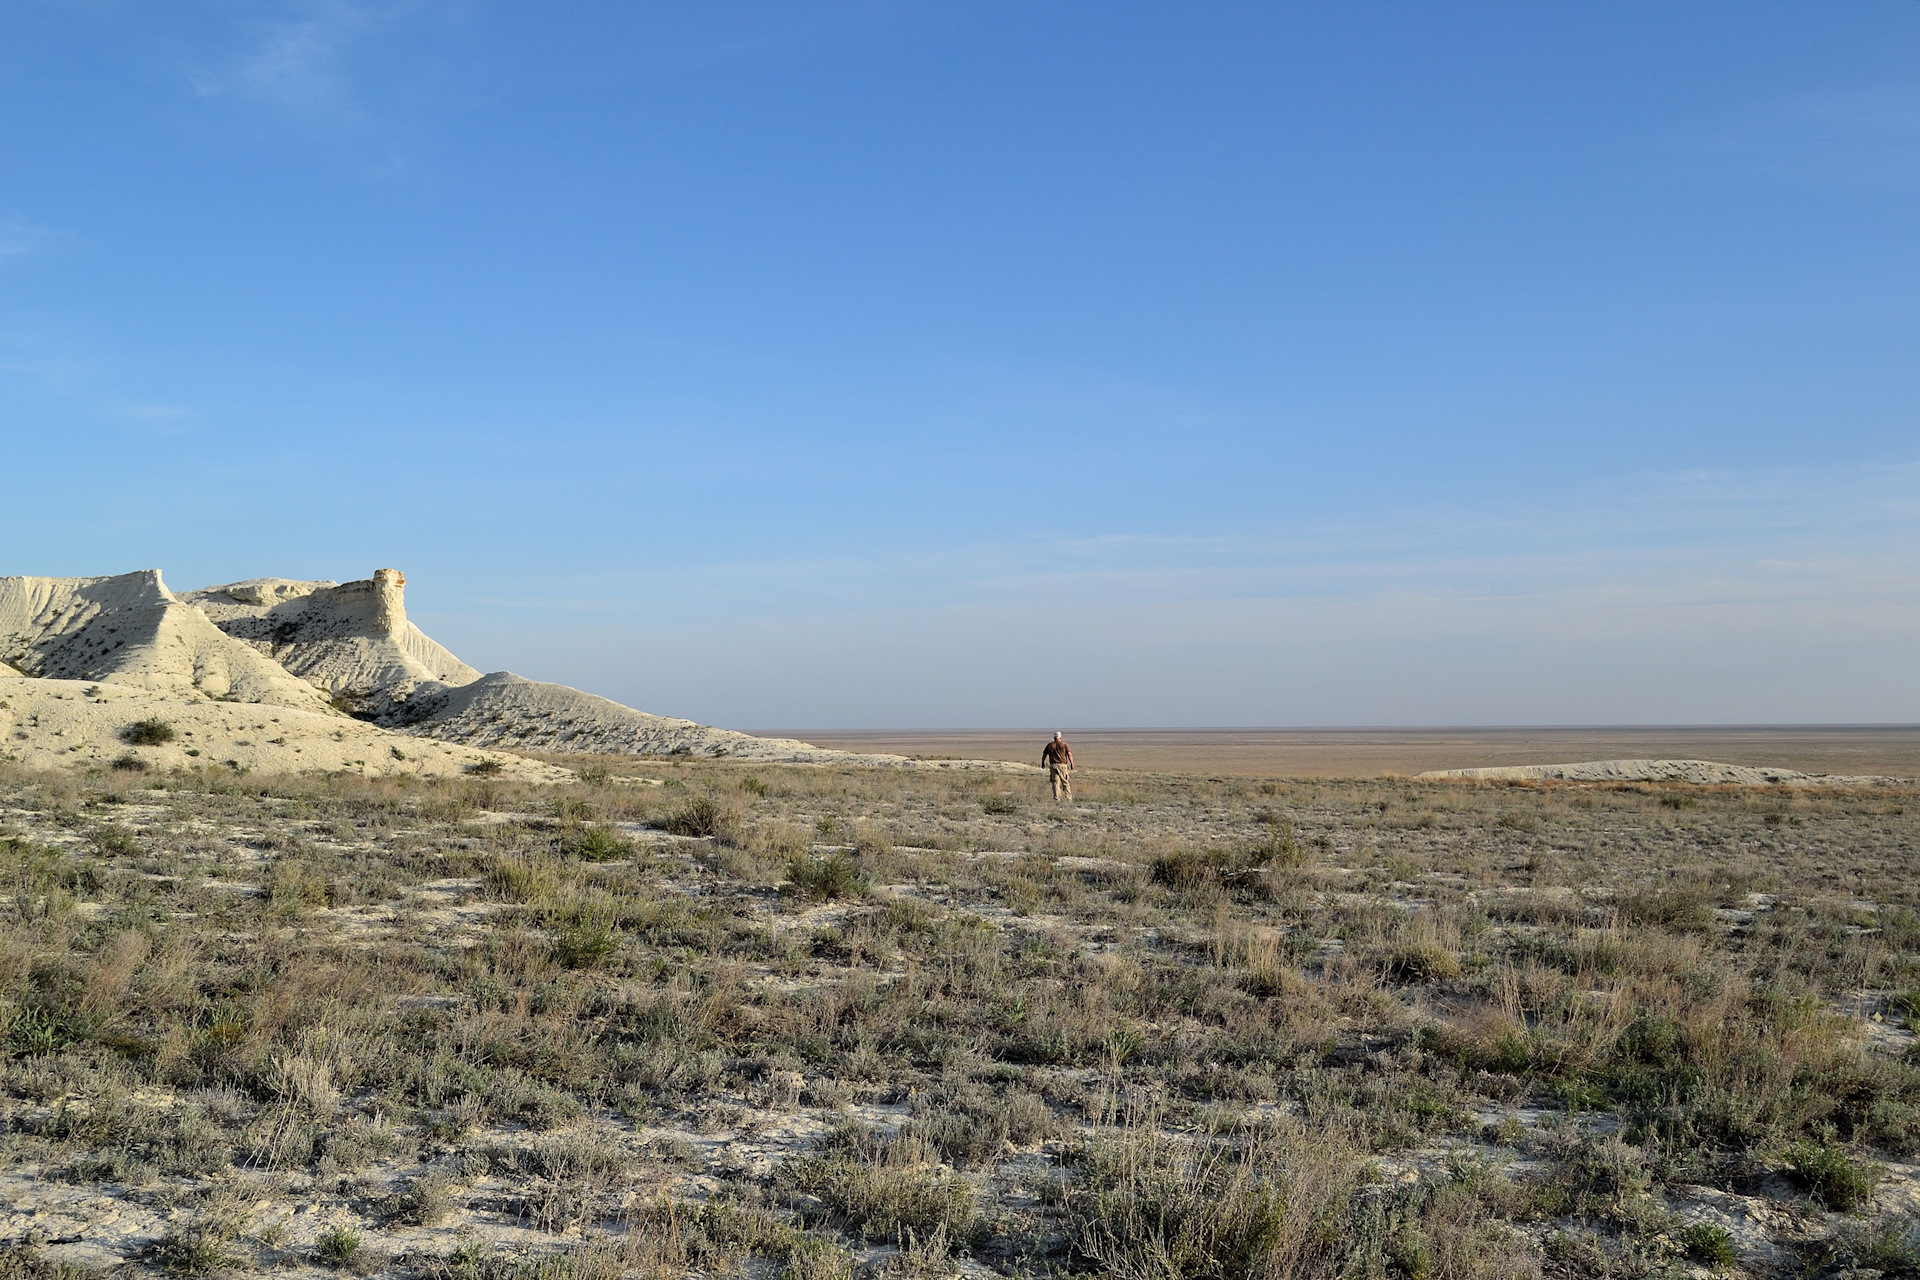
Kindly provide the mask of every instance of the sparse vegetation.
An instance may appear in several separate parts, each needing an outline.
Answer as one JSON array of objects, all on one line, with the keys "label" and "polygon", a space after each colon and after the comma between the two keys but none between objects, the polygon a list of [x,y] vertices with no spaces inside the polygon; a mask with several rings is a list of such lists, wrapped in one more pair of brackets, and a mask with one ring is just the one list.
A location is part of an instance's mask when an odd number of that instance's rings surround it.
[{"label": "sparse vegetation", "polygon": [[[1787,1275],[1911,1269],[1914,1244],[1897,1215],[1920,1144],[1920,1063],[1909,1026],[1920,985],[1920,898],[1911,803],[1843,793],[1765,797],[1720,789],[1572,788],[1085,776],[1080,804],[1057,810],[1009,801],[1005,780],[954,773],[771,767],[694,758],[596,761],[580,785],[540,789],[494,774],[446,780],[111,770],[55,776],[0,771],[0,1187],[17,1202],[71,1187],[132,1189],[151,1268],[201,1276],[309,1264],[448,1280],[598,1280],[691,1274],[851,1278],[856,1273],[1253,1277],[1644,1276],[1690,1267]],[[1703,1187],[1779,1202],[1765,1258],[1694,1209]],[[53,1277],[63,1245],[0,1252],[0,1280]]]}]

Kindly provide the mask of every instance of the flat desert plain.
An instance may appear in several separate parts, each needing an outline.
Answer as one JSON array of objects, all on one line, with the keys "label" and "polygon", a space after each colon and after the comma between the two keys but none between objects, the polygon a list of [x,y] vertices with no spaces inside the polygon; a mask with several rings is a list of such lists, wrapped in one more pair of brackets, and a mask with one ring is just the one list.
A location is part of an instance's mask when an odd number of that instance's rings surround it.
[{"label": "flat desert plain", "polygon": [[929,758],[959,757],[1037,762],[1041,744],[1057,728],[1065,731],[1081,767],[1201,775],[1310,778],[1408,776],[1432,770],[1619,759],[1696,759],[1828,774],[1875,774],[1920,778],[1920,725],[1793,726],[1538,728],[1073,729],[1070,725],[1028,729],[856,731],[784,730],[772,735],[850,751],[892,753]]}]

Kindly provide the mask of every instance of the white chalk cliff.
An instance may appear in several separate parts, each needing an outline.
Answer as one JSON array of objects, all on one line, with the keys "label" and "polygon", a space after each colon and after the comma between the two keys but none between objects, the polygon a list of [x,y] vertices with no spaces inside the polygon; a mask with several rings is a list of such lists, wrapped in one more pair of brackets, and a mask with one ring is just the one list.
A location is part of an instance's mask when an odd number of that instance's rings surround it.
[{"label": "white chalk cliff", "polygon": [[[799,741],[763,738],[648,714],[581,691],[504,672],[483,675],[427,636],[406,617],[403,573],[381,568],[368,579],[343,583],[262,578],[172,594],[156,569],[100,578],[0,577],[0,757],[50,765],[127,759],[128,727],[143,714],[183,726],[174,741],[140,744],[133,758],[164,766],[213,763],[264,769],[351,768],[370,773],[457,771],[500,751],[685,756],[804,763],[915,764],[905,757],[834,752]],[[1022,766],[956,761],[923,766],[1014,771]],[[433,739],[436,745],[406,746],[406,740]]]},{"label": "white chalk cliff", "polygon": [[325,693],[217,629],[204,612],[170,594],[156,569],[115,576],[88,578],[0,577],[0,661],[28,677],[101,681],[153,691],[326,711],[329,704]]},{"label": "white chalk cliff", "polygon": [[257,579],[184,593],[181,599],[196,606],[226,635],[247,644],[291,673],[328,694],[336,704],[364,719],[393,719],[397,709],[421,686],[459,686],[479,679],[481,674],[432,640],[405,616],[403,573],[381,568],[368,580],[345,583]]}]

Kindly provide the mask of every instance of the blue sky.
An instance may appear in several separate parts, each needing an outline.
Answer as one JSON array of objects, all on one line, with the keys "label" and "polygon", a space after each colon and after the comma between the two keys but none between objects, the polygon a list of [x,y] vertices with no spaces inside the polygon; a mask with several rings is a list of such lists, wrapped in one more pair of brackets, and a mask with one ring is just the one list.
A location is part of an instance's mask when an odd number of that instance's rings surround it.
[{"label": "blue sky", "polygon": [[572,682],[647,709],[742,727],[1920,721],[1920,5],[1735,3],[1254,5],[783,3],[754,4],[23,0],[0,9],[0,467],[9,573],[90,574],[158,565],[176,589],[260,575],[342,578],[403,567],[414,618],[477,666]]}]

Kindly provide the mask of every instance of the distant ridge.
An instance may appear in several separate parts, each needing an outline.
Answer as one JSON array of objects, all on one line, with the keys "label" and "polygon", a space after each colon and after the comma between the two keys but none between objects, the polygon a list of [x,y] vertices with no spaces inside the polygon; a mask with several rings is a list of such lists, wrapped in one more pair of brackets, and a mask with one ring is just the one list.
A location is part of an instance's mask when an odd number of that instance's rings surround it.
[{"label": "distant ridge", "polygon": [[1625,759],[1549,765],[1507,766],[1430,771],[1414,775],[1417,781],[1448,780],[1612,782],[1673,782],[1703,785],[1781,786],[1796,787],[1883,787],[1911,785],[1914,780],[1873,775],[1832,775],[1805,773],[1788,769],[1744,766],[1695,760]]}]

